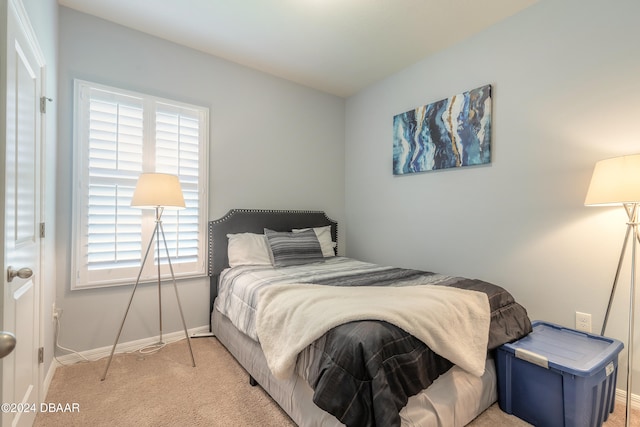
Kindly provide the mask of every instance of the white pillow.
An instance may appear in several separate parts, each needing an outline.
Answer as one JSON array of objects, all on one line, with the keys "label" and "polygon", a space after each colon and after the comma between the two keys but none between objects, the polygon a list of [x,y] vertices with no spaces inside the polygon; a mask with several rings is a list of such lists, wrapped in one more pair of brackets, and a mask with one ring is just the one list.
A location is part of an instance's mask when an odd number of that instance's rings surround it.
[{"label": "white pillow", "polygon": [[[322,251],[324,257],[331,257],[336,255],[334,250],[336,243],[332,241],[331,226],[324,226],[322,227],[317,227],[313,228],[314,232],[315,232],[321,247]],[[299,232],[309,230],[309,227],[304,229],[293,229],[292,232]]]},{"label": "white pillow", "polygon": [[268,246],[264,235],[252,233],[240,233],[236,234],[227,234],[228,242],[228,255],[230,267],[245,265],[271,265]]}]

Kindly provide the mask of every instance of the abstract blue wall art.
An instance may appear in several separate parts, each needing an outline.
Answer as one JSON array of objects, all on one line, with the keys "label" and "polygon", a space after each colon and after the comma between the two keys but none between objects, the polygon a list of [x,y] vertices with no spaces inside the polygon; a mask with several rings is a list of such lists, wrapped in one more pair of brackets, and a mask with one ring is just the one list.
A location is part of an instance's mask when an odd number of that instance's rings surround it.
[{"label": "abstract blue wall art", "polygon": [[398,175],[442,169],[491,163],[491,85],[486,85],[394,116],[393,125],[393,174]]}]

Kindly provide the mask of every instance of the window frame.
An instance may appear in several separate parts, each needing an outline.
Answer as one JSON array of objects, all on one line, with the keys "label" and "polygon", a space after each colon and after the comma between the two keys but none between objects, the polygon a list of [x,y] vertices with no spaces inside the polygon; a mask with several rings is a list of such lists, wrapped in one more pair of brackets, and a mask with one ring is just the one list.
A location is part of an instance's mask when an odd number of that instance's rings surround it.
[{"label": "window frame", "polygon": [[[88,269],[88,248],[89,174],[89,118],[90,92],[94,90],[113,93],[115,98],[120,99],[133,98],[142,102],[142,172],[154,172],[156,159],[156,105],[170,106],[178,111],[188,110],[195,113],[198,118],[198,144],[197,203],[198,232],[197,257],[195,262],[176,263],[172,256],[172,266],[176,279],[207,276],[207,256],[208,187],[209,179],[208,163],[209,135],[209,108],[200,105],[196,105],[74,78],[73,115],[73,157],[72,228],[71,290],[90,289],[134,284],[140,270],[140,266],[155,226],[155,209],[141,209],[141,256],[136,266],[108,268],[96,270]],[[156,242],[154,242],[140,277],[140,283],[157,281],[158,270],[155,260]],[[171,279],[171,274],[165,263],[161,263],[161,280]],[[160,244],[161,258],[165,257],[164,245]],[[173,213],[167,210],[163,218]],[[160,108],[160,112],[167,110]]]}]

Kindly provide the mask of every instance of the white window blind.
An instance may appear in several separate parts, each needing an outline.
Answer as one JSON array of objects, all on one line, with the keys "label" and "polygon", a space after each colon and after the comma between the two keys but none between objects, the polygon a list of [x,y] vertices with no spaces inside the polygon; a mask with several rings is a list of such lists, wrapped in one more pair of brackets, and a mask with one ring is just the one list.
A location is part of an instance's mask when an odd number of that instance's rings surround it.
[{"label": "white window blind", "polygon": [[[139,271],[142,260],[155,225],[154,212],[129,207],[138,176],[143,172],[159,172],[178,175],[184,195],[186,209],[178,211],[164,211],[162,219],[167,245],[176,277],[201,275],[205,273],[206,248],[207,170],[208,109],[82,81],[75,80],[75,127],[74,174],[77,185],[74,191],[74,252],[72,282],[73,289],[133,283]],[[155,280],[157,276],[157,263],[166,264],[165,248],[160,246],[160,261],[155,243],[141,276],[142,281]],[[169,275],[168,269],[162,273]]]}]

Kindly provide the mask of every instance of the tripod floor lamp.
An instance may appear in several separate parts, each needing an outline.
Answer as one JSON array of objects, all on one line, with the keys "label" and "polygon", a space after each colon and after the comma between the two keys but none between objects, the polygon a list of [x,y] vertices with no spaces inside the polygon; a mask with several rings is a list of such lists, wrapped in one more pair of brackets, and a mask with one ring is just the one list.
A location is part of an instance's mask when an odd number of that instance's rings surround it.
[{"label": "tripod floor lamp", "polygon": [[110,354],[108,362],[101,380],[105,379],[130,308],[146,262],[154,241],[156,242],[157,264],[157,278],[159,313],[159,328],[160,332],[159,341],[156,346],[160,347],[164,344],[162,340],[162,305],[160,252],[162,242],[165,251],[177,302],[184,331],[187,341],[193,367],[196,366],[190,341],[179,297],[174,273],[161,220],[162,214],[165,209],[185,209],[185,204],[183,195],[178,177],[174,175],[155,173],[142,173],[139,178],[131,202],[131,206],[143,209],[155,209],[155,227],[145,253],[131,296]]},{"label": "tripod floor lamp", "polygon": [[638,232],[638,221],[640,206],[640,154],[636,154],[604,160],[596,163],[584,205],[591,206],[623,206],[628,217],[627,228],[611,292],[601,334],[604,334],[616,289],[624,258],[631,236],[631,264],[629,298],[629,317],[627,351],[626,427],[630,425],[631,398],[632,392],[632,379],[634,328],[636,269],[636,259],[638,246],[640,239]]}]

